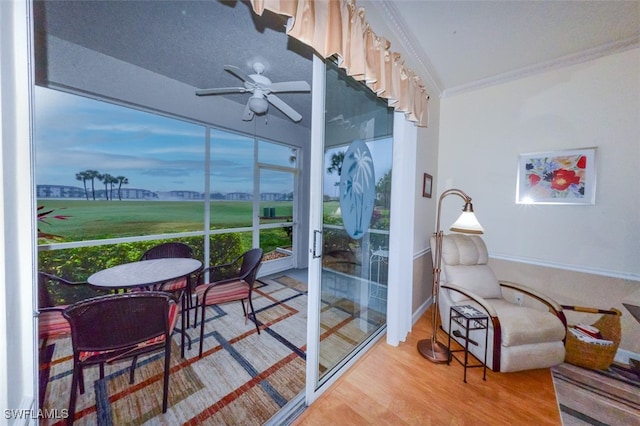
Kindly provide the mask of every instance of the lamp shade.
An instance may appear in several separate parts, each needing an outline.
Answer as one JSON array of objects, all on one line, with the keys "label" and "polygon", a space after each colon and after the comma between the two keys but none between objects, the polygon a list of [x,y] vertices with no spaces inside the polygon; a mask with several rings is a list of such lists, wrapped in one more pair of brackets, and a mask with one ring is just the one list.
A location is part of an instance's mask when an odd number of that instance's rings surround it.
[{"label": "lamp shade", "polygon": [[475,215],[472,211],[463,211],[459,218],[454,222],[450,228],[451,231],[469,234],[483,234],[484,230],[478,221]]}]

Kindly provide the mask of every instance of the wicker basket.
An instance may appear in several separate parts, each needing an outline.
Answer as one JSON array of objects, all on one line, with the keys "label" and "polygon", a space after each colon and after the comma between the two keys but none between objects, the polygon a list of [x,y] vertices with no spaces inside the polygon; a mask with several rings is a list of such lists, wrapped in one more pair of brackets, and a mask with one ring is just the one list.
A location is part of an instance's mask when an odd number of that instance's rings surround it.
[{"label": "wicker basket", "polygon": [[563,306],[563,309],[598,314],[603,315],[592,325],[598,329],[604,339],[613,341],[613,344],[608,346],[599,345],[578,340],[572,333],[567,333],[566,342],[565,346],[566,350],[565,362],[590,369],[599,370],[607,369],[612,364],[621,339],[621,325],[620,316],[622,315],[621,311],[613,308],[609,311],[575,306]]}]

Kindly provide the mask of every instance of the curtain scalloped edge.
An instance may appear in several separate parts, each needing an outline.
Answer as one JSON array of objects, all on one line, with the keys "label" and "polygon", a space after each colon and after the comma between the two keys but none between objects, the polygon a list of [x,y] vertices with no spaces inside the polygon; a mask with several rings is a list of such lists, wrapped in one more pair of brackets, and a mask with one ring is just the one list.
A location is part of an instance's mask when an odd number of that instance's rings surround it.
[{"label": "curtain scalloped edge", "polygon": [[356,7],[356,0],[333,0],[317,2],[313,0],[250,0],[254,12],[261,16],[265,9],[289,17],[286,27],[286,33],[311,47],[325,59],[335,55],[339,58],[338,66],[346,71],[353,78],[364,83],[379,97],[387,99],[389,105],[397,111],[404,113],[406,118],[421,127],[428,127],[428,112],[429,96],[425,86],[419,76],[404,66],[404,62],[400,54],[390,50],[390,42],[374,33],[365,19],[365,11],[363,7]]}]

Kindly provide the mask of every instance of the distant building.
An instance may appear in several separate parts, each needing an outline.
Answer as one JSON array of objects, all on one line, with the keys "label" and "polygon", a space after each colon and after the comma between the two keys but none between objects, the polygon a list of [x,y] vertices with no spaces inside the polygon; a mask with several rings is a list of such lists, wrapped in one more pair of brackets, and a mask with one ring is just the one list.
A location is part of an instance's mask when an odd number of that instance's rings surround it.
[{"label": "distant building", "polygon": [[260,196],[261,201],[288,201],[293,200],[293,194],[291,193],[261,193]]},{"label": "distant building", "polygon": [[[71,186],[42,184],[36,186],[36,192],[37,198],[74,199],[87,199],[87,193],[90,200],[94,199],[92,190],[88,187],[86,194],[84,188]],[[125,188],[120,188],[120,197],[124,200],[142,200],[157,199],[158,195],[154,192],[145,189]],[[96,200],[105,200],[105,189],[95,189],[95,196]],[[113,196],[117,201],[118,197],[118,191],[115,187],[113,191],[109,190],[109,197]]]},{"label": "distant building", "polygon": [[216,193],[210,193],[210,200],[226,200],[226,195],[222,193],[218,192],[214,192]]},{"label": "distant building", "polygon": [[160,194],[161,198],[166,198],[184,200],[204,200],[204,194],[196,191],[190,191],[180,190],[178,191],[170,191]]},{"label": "distant building", "polygon": [[226,200],[237,201],[249,201],[253,199],[252,194],[244,192],[233,192],[231,193],[227,193],[225,198]]},{"label": "distant building", "polygon": [[[122,187],[118,193],[118,189],[109,190],[109,199],[136,200],[204,200],[204,193],[194,191],[180,190],[161,192],[156,192],[144,189],[128,188]],[[88,199],[93,200],[93,193],[91,188],[87,188],[87,194],[82,187],[43,184],[36,186],[37,198],[74,199],[86,199],[88,194]],[[235,192],[225,193],[216,192],[210,194],[210,201],[222,200],[233,201],[249,201],[253,200],[253,194],[245,192]],[[260,201],[289,201],[293,200],[293,193],[283,193],[268,192],[260,194]],[[95,200],[105,200],[105,189],[95,188]]]},{"label": "distant building", "polygon": [[71,186],[57,185],[37,185],[36,190],[37,198],[66,198],[70,199],[79,198],[86,198],[85,192],[83,188]]},{"label": "distant building", "polygon": [[[145,189],[127,188],[121,188],[120,193],[122,199],[135,200],[139,200],[158,199],[158,194],[154,192]],[[119,199],[118,198],[117,190],[114,190],[113,195],[115,199]],[[104,197],[104,189],[101,192],[103,199]]]}]

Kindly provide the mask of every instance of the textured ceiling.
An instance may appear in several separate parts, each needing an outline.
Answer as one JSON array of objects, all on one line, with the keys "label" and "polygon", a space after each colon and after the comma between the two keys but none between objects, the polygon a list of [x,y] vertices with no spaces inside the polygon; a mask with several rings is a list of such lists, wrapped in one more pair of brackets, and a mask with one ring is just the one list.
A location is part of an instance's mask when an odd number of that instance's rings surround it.
[{"label": "textured ceiling", "polygon": [[[389,28],[396,32],[402,46],[392,46],[392,50],[403,51],[414,71],[435,88],[436,96],[473,88],[547,69],[555,63],[567,63],[638,45],[640,30],[640,1],[474,1],[360,0],[357,4],[386,16]],[[215,1],[49,1],[36,3],[36,29],[193,86],[194,90],[203,88],[237,86],[241,81],[223,69],[224,65],[235,65],[250,73],[254,62],[262,62],[266,67],[264,74],[274,81],[303,80],[312,83],[311,50],[284,33],[285,18],[267,12],[263,17],[254,16],[248,3],[238,1]],[[280,97],[305,116],[310,116],[310,94],[281,94]],[[222,95],[244,105],[248,95]],[[269,113],[283,115],[271,107]]]},{"label": "textured ceiling", "polygon": [[[242,86],[242,81],[224,69],[225,64],[237,66],[249,74],[253,74],[253,64],[258,61],[265,65],[264,75],[275,81],[304,80],[311,84],[312,70],[311,51],[308,47],[284,34],[285,19],[278,15],[266,12],[262,18],[254,15],[246,3],[235,1],[63,1],[36,3],[36,25],[49,34],[84,47],[135,65],[189,85],[196,89]],[[283,93],[277,95],[305,116],[310,116],[310,95]],[[249,94],[218,95],[245,104]],[[285,116],[273,108],[268,111],[284,118]]]},{"label": "textured ceiling", "polygon": [[640,1],[548,1],[432,1],[398,0],[378,3],[383,6],[398,30],[403,33],[408,48],[414,52],[423,69],[440,92],[445,94],[468,89],[545,70],[555,65],[563,65],[640,45]]}]

